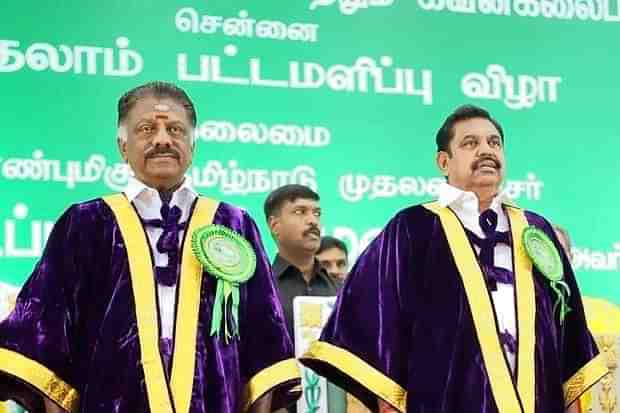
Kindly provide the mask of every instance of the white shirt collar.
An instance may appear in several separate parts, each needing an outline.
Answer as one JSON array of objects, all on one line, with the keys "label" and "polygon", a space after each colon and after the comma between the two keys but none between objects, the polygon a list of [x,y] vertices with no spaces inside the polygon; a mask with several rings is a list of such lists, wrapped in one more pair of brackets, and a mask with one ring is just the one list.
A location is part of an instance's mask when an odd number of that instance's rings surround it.
[{"label": "white shirt collar", "polygon": [[[157,190],[148,186],[134,177],[130,177],[127,186],[124,191],[129,201],[133,203],[136,207],[140,216],[144,219],[153,219],[160,218],[160,210],[162,203],[159,194]],[[181,221],[188,219],[191,207],[198,194],[190,184],[188,179],[184,179],[180,187],[175,190],[170,200],[170,206],[178,206],[182,212]]]},{"label": "white shirt collar", "polygon": [[[143,193],[148,194],[148,198],[155,195],[158,197],[159,195],[157,190],[148,186],[136,178],[132,176],[129,178],[127,186],[123,192],[131,203],[139,196],[145,200]],[[199,195],[193,188],[189,182],[189,180],[185,178],[183,182],[180,187],[175,190],[173,197],[178,193],[188,192],[189,194],[193,195],[192,199]]]},{"label": "white shirt collar", "polygon": [[[465,191],[449,184],[447,182],[443,182],[439,187],[438,196],[438,201],[441,206],[446,207],[454,207],[458,209],[464,209],[472,213],[479,213],[479,200],[475,193],[469,191]],[[500,215],[501,211],[501,205],[504,203],[509,203],[510,199],[507,195],[506,191],[502,190],[493,198],[490,208]]]},{"label": "white shirt collar", "polygon": [[[438,201],[441,206],[446,207],[450,207],[459,218],[464,227],[475,233],[479,237],[484,238],[485,236],[480,226],[479,221],[480,214],[478,197],[473,192],[461,190],[445,182],[441,184],[438,193]],[[498,215],[497,231],[507,231],[509,228],[508,218],[502,207],[502,203],[509,203],[509,199],[505,191],[501,191],[492,201],[490,208]]]}]

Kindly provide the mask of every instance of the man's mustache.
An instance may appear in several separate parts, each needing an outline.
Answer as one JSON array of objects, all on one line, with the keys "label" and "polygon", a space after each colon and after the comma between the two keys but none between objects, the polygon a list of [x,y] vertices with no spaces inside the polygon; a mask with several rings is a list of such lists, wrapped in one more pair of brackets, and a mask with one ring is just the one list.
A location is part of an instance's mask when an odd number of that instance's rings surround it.
[{"label": "man's mustache", "polygon": [[146,152],[145,157],[147,159],[158,156],[164,155],[168,155],[180,160],[180,156],[179,152],[172,148],[160,147],[155,147]]},{"label": "man's mustache", "polygon": [[490,161],[494,163],[495,168],[499,169],[501,168],[501,164],[499,160],[493,157],[489,156],[485,156],[478,159],[472,163],[472,170],[475,170],[479,168],[482,163]]},{"label": "man's mustache", "polygon": [[304,231],[303,234],[305,236],[310,234],[314,234],[320,237],[320,229],[316,226],[311,226],[311,227]]}]

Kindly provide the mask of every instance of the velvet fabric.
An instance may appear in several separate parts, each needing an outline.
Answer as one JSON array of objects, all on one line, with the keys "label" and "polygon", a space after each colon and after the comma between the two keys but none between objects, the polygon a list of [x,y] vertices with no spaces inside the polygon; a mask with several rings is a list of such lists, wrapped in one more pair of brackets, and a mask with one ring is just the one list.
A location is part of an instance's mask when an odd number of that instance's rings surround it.
[{"label": "velvet fabric", "polygon": [[[363,253],[354,266],[339,296],[335,309],[322,333],[320,340],[345,350],[369,364],[407,391],[407,413],[498,413],[464,287],[438,216],[419,205],[404,210],[397,214]],[[599,352],[587,328],[579,292],[572,269],[548,222],[540,216],[526,211],[528,223],[542,229],[553,241],[563,260],[565,281],[572,292],[569,303],[572,309],[561,327],[557,313],[552,312],[555,296],[546,279],[539,271],[533,270],[536,303],[535,330],[536,340],[535,353],[535,408],[537,413],[565,413],[563,384]],[[326,361],[308,358],[301,361],[357,397],[373,410],[377,411],[376,396],[357,381]]]},{"label": "velvet fabric", "polygon": [[[479,238],[476,234],[465,228],[465,232],[471,244],[481,248],[478,257],[478,261],[481,268],[490,291],[497,291],[497,282],[514,285],[514,276],[513,272],[501,267],[495,266],[494,261],[494,255],[495,242],[488,242],[488,240]],[[497,232],[497,234],[502,234],[501,236],[507,238],[508,242],[503,243],[510,245],[510,236],[508,232],[503,233]]]},{"label": "velvet fabric", "polygon": [[[130,277],[125,243],[111,210],[100,198],[92,201],[74,205],[65,212],[54,227],[41,260],[19,294],[14,311],[0,325],[0,347],[17,352],[45,366],[78,391],[80,396],[79,411],[85,413],[136,413],[149,411],[141,357],[133,294]],[[221,202],[216,212],[213,223],[228,227],[244,236],[254,248],[257,258],[256,272],[251,279],[240,287],[239,339],[228,344],[209,335],[216,280],[205,271],[203,276],[196,346],[196,358],[194,376],[190,409],[191,413],[235,413],[241,410],[243,388],[254,375],[280,361],[294,357],[293,347],[287,332],[272,273],[255,223],[245,211]],[[0,398],[14,397],[22,401],[31,412],[43,412],[42,398],[33,388],[5,373],[0,365]],[[299,394],[290,390],[300,382],[293,380],[277,384],[274,391],[274,409],[294,402]],[[171,357],[173,342],[161,345],[164,359]]]}]

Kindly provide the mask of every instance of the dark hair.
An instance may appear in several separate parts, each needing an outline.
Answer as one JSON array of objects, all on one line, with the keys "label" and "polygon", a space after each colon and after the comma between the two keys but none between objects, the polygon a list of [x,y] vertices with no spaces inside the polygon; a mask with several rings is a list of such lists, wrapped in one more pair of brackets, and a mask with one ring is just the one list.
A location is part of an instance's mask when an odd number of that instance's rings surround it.
[{"label": "dark hair", "polygon": [[436,135],[437,152],[444,151],[450,153],[449,145],[454,135],[453,127],[457,122],[474,118],[483,118],[488,120],[496,127],[499,132],[503,144],[504,141],[504,134],[501,126],[485,109],[472,105],[463,105],[454,110],[445,120]]},{"label": "dark hair", "polygon": [[124,94],[118,101],[118,126],[126,118],[129,112],[140,98],[151,96],[158,98],[169,98],[175,100],[185,108],[193,128],[197,122],[197,117],[194,105],[185,91],[171,83],[156,81],[144,84],[132,89]]},{"label": "dark hair", "polygon": [[281,207],[286,201],[293,202],[298,199],[309,199],[319,201],[320,199],[319,195],[311,189],[305,186],[297,184],[288,184],[276,189],[269,194],[264,203],[264,208],[265,218],[268,220],[270,216],[279,214]]},{"label": "dark hair", "polygon": [[344,242],[334,237],[329,236],[325,236],[321,238],[320,246],[316,254],[319,254],[324,251],[333,248],[337,248],[344,252],[348,257],[348,250]]}]

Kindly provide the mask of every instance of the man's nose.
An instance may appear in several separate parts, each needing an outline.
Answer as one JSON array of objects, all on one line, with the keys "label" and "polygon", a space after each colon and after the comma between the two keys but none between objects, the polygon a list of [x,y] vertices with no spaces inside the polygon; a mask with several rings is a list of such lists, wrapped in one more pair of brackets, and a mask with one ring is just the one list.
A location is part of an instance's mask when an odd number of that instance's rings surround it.
[{"label": "man's nose", "polygon": [[167,130],[168,129],[164,127],[160,127],[154,137],[152,142],[154,147],[155,146],[171,146],[172,142],[172,139]]},{"label": "man's nose", "polygon": [[490,146],[488,142],[486,139],[482,139],[478,147],[478,153],[479,155],[484,154],[494,154],[494,151],[491,145]]},{"label": "man's nose", "polygon": [[312,213],[307,214],[306,221],[307,224],[313,224],[318,226],[319,222],[320,224],[320,220],[319,218],[315,213],[311,212]]}]

